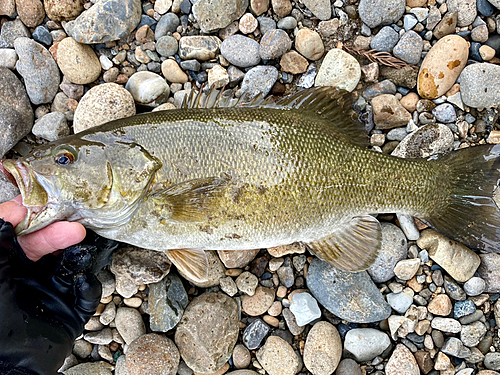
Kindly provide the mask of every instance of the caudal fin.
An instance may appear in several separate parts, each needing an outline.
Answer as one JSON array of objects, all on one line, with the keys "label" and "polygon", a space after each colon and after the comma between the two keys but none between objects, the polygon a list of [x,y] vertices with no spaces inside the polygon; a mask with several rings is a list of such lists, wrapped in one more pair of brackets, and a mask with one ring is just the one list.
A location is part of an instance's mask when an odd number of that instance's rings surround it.
[{"label": "caudal fin", "polygon": [[448,178],[451,193],[447,198],[443,205],[437,205],[435,211],[427,218],[422,218],[437,230],[447,236],[463,243],[472,248],[493,252],[500,253],[500,210],[493,199],[493,195],[500,179],[500,145],[489,145],[472,147],[456,151],[438,158],[433,162],[440,163],[444,174],[444,178]]}]

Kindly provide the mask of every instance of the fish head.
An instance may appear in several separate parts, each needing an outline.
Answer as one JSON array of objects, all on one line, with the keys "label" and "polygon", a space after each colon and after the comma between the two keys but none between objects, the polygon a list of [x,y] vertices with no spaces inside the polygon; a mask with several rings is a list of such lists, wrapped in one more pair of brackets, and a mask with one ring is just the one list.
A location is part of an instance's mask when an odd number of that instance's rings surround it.
[{"label": "fish head", "polygon": [[161,167],[161,163],[140,146],[134,143],[129,143],[112,140],[98,142],[81,139],[74,139],[70,141],[56,141],[40,147],[26,157],[14,160],[8,159],[0,161],[0,169],[19,187],[23,200],[23,204],[27,209],[27,215],[16,228],[16,233],[20,235],[30,233],[59,220],[77,221],[90,228],[105,228],[120,225],[127,221],[145,196],[154,178],[155,172]]}]

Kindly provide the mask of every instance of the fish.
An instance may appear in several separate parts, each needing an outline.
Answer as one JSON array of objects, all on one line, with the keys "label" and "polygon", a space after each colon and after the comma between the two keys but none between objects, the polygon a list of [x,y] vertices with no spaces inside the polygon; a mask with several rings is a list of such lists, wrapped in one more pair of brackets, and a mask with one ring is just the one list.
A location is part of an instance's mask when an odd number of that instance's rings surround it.
[{"label": "fish", "polygon": [[38,147],[26,157],[2,160],[0,168],[18,184],[28,214],[16,228],[17,235],[30,233],[59,220],[76,221],[106,238],[153,250],[164,251],[181,272],[195,280],[206,280],[208,265],[205,250],[241,250],[266,248],[300,242],[321,259],[340,269],[355,272],[367,269],[376,259],[380,250],[382,237],[377,214],[402,213],[416,217],[447,236],[476,249],[499,252],[500,212],[492,197],[500,177],[500,145],[476,146],[425,159],[402,159],[371,150],[364,126],[350,115],[343,94],[330,86],[301,91],[277,101],[257,100],[246,105],[231,105],[219,95],[214,104],[200,104],[200,95],[189,98],[183,108],[142,114],[113,121]]}]

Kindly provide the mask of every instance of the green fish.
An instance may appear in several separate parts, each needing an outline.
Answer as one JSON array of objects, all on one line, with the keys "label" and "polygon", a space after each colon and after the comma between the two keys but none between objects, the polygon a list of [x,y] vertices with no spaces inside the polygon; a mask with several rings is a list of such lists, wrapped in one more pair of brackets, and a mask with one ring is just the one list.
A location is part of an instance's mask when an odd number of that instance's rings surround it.
[{"label": "green fish", "polygon": [[19,235],[37,230],[57,220],[77,221],[105,237],[149,249],[164,251],[182,272],[197,280],[205,279],[208,265],[204,250],[240,250],[266,248],[301,242],[322,259],[343,270],[356,271],[368,268],[376,259],[381,243],[380,225],[373,213],[405,213],[419,218],[442,233],[477,249],[497,252],[500,238],[500,213],[492,198],[499,176],[500,145],[477,146],[425,160],[400,159],[367,149],[368,139],[362,125],[352,120],[336,99],[340,96],[336,88],[323,87],[303,91],[274,103],[265,102],[244,106],[221,107],[220,102],[202,109],[195,98],[190,108],[148,113],[110,122],[37,148],[30,156],[15,160],[3,160],[3,169],[15,179],[29,213],[16,229]]}]

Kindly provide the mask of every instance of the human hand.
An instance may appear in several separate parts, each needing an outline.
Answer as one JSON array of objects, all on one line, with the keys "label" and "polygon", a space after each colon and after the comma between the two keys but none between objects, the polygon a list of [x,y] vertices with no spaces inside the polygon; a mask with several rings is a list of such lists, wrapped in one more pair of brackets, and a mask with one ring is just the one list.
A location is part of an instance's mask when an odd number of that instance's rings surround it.
[{"label": "human hand", "polygon": [[[26,235],[18,237],[18,242],[28,258],[33,261],[36,261],[45,255],[65,248],[81,242],[85,238],[86,232],[84,227],[79,223],[62,221],[53,223],[42,229]],[[22,204],[22,197],[18,196],[13,200],[0,204],[0,218],[11,223],[14,227],[20,223],[27,213],[27,209]]]}]

